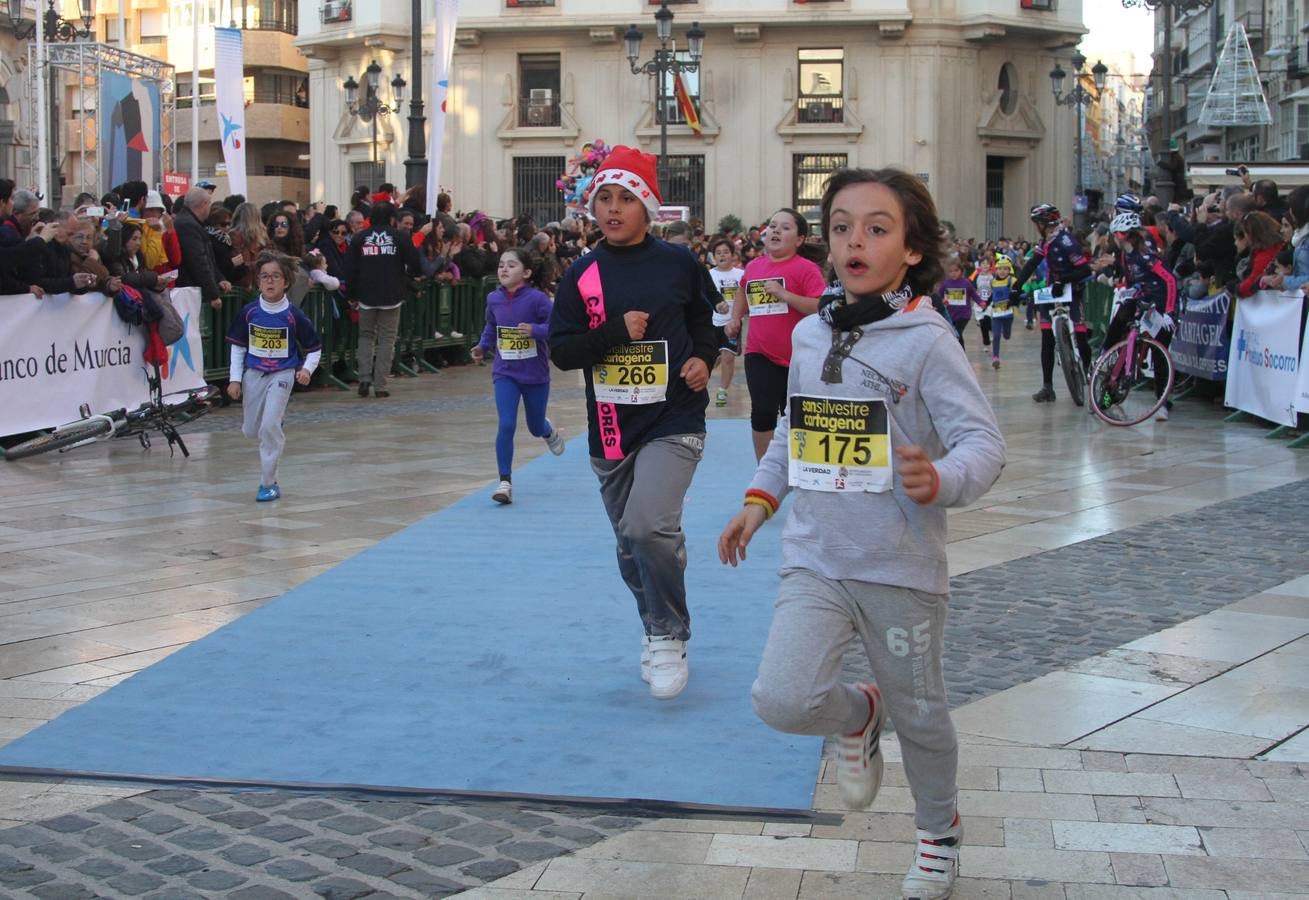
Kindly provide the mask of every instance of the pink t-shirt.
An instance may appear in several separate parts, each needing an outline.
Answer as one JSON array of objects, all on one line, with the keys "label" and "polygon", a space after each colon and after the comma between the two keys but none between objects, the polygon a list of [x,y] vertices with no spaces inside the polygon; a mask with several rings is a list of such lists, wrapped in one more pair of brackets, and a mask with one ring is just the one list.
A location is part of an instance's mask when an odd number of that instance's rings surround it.
[{"label": "pink t-shirt", "polygon": [[792,331],[805,316],[780,300],[776,300],[762,291],[767,280],[780,279],[787,291],[806,297],[819,298],[826,286],[820,269],[815,263],[797,255],[779,263],[766,256],[758,257],[748,263],[740,286],[750,304],[750,317],[746,353],[760,353],[776,364],[789,367],[792,350]]}]

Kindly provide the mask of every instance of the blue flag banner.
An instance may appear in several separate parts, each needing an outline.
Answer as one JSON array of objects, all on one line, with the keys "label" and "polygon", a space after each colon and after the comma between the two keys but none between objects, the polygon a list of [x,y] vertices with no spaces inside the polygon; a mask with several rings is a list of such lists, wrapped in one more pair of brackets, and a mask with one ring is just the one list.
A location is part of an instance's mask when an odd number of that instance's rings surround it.
[{"label": "blue flag banner", "polygon": [[1178,371],[1211,381],[1222,382],[1226,380],[1229,354],[1229,340],[1226,329],[1231,301],[1227,291],[1212,296],[1188,300],[1185,311],[1180,317],[1177,329],[1169,349],[1175,367]]},{"label": "blue flag banner", "polygon": [[215,28],[215,90],[221,146],[231,193],[247,195],[244,117],[245,106],[242,31],[234,28]]}]

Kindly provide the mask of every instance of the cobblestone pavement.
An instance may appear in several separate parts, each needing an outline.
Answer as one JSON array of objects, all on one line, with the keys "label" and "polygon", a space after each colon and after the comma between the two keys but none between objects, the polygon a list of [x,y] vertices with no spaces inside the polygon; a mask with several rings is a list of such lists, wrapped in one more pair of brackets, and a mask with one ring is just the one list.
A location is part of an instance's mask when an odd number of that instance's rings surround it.
[{"label": "cobblestone pavement", "polygon": [[[1303,522],[1309,503],[1309,480],[1303,480],[1072,545],[975,571],[951,579],[951,605],[946,631],[945,671],[952,707],[1001,691],[1211,611],[1309,572],[1309,555],[1305,551]],[[843,662],[849,676],[862,680],[870,677],[862,648],[854,648]],[[1249,536],[1239,553],[1215,552],[1234,535]]]},{"label": "cobblestone pavement", "polygon": [[[515,802],[456,803],[224,790],[156,790],[49,820],[0,831],[0,895],[51,898],[113,897],[182,898],[367,898],[447,896],[639,826],[642,818],[594,809],[565,808]],[[1303,480],[955,578],[946,656],[947,676],[955,705],[1022,683],[1309,572],[1300,525],[1309,502],[1309,480]],[[1240,555],[1214,553],[1221,536],[1248,535]],[[852,674],[858,674],[860,653],[846,661]]]},{"label": "cobblestone pavement", "polygon": [[234,900],[269,900],[317,896],[336,900],[445,897],[516,871],[523,866],[560,855],[638,825],[641,819],[591,811],[505,802],[494,804],[419,803],[406,800],[358,800],[277,792],[157,790],[41,822],[0,831],[0,899],[8,889],[49,900],[133,897],[167,900],[222,897]]}]

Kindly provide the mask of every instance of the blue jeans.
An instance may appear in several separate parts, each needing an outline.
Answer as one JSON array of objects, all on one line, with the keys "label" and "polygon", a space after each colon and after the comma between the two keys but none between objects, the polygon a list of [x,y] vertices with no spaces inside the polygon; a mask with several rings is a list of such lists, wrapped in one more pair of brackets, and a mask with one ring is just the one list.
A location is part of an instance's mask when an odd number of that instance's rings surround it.
[{"label": "blue jeans", "polygon": [[553,427],[545,415],[549,394],[549,383],[531,384],[521,384],[510,378],[498,378],[493,381],[494,393],[498,415],[498,428],[496,440],[496,453],[499,475],[502,480],[510,480],[512,465],[514,439],[518,416],[519,398],[522,398],[528,430],[533,436],[543,438],[552,433]]}]

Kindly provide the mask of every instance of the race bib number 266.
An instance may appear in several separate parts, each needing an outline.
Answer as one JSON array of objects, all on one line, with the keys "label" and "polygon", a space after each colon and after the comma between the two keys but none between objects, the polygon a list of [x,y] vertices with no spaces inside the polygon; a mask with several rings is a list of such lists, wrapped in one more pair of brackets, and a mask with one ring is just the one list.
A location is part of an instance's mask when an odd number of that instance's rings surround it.
[{"label": "race bib number 266", "polygon": [[614,348],[601,363],[592,368],[592,384],[597,402],[633,405],[639,405],[663,402],[666,398],[669,379],[668,350],[667,341],[636,341]]}]

